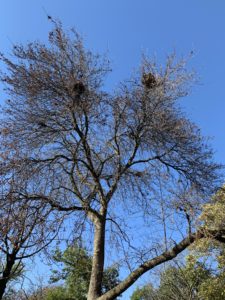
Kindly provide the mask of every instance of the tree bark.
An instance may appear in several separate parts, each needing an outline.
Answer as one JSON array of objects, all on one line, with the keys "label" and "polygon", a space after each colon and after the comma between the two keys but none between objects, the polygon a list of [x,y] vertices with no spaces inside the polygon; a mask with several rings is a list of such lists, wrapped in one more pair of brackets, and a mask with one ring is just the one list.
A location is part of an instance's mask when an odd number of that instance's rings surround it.
[{"label": "tree bark", "polygon": [[99,219],[95,222],[94,223],[95,228],[94,239],[94,246],[93,255],[92,268],[90,281],[87,300],[96,300],[101,294],[102,281],[104,268],[104,262],[105,234],[105,218],[100,220]]},{"label": "tree bark", "polygon": [[7,283],[9,282],[11,275],[12,269],[14,265],[15,261],[15,257],[12,255],[8,255],[7,258],[6,265],[3,271],[2,278],[0,280],[0,299],[2,299],[6,289]]}]

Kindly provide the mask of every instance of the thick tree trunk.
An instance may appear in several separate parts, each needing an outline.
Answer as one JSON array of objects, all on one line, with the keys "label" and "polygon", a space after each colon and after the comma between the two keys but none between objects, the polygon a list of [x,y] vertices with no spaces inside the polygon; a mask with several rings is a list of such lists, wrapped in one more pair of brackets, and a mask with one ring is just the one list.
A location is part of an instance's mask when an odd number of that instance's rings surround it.
[{"label": "thick tree trunk", "polygon": [[104,259],[105,237],[105,220],[101,220],[100,222],[99,220],[94,223],[95,226],[94,243],[93,257],[92,266],[91,277],[89,287],[88,295],[87,299],[90,300],[96,300],[101,294],[101,288],[103,275],[104,267]]},{"label": "thick tree trunk", "polygon": [[0,278],[0,299],[2,299],[6,289],[7,284],[10,279],[13,266],[15,262],[15,258],[11,255],[8,255],[6,265],[2,275],[2,278]]}]

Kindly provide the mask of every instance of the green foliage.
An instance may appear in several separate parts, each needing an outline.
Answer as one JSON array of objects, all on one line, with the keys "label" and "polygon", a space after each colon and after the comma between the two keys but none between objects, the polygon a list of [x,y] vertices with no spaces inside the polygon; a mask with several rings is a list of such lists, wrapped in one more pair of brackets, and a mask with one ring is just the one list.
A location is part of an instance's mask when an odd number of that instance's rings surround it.
[{"label": "green foliage", "polygon": [[217,256],[217,260],[216,271],[209,267],[202,257],[200,259],[192,255],[188,255],[185,266],[171,266],[168,268],[161,274],[159,287],[155,288],[149,285],[137,289],[130,298],[132,300],[191,300],[225,300],[225,288],[224,284],[225,280],[225,253],[221,253],[221,255]]},{"label": "green foliage", "polygon": [[222,187],[214,196],[212,199],[211,203],[206,204],[203,206],[203,210],[201,215],[199,219],[200,219],[201,223],[202,221],[206,229],[215,230],[223,230],[225,226],[225,187]]},{"label": "green foliage", "polygon": [[76,298],[73,298],[69,295],[64,287],[58,286],[60,287],[55,287],[46,289],[45,293],[44,300],[71,300]]},{"label": "green foliage", "polygon": [[57,249],[53,257],[55,262],[63,264],[63,267],[61,271],[54,270],[50,280],[53,283],[57,282],[61,280],[65,280],[65,285],[66,293],[73,299],[85,300],[86,298],[90,276],[92,261],[86,250],[78,245],[73,246],[69,247],[63,252]]},{"label": "green foliage", "polygon": [[[56,263],[62,264],[62,270],[53,270],[50,280],[51,283],[55,283],[62,280],[65,282],[64,286],[59,287],[51,290],[47,294],[47,298],[44,300],[68,300],[66,299],[75,300],[86,300],[87,293],[90,279],[92,262],[92,257],[90,256],[85,248],[81,247],[77,244],[73,245],[75,246],[70,246],[63,252],[58,249],[55,251],[53,258]],[[119,278],[118,280],[119,273],[117,267],[108,267],[104,272],[102,286],[102,293],[105,293],[119,283]]]},{"label": "green foliage", "polygon": [[219,243],[214,237],[214,231],[218,232],[224,229],[225,223],[225,185],[213,196],[211,203],[205,204],[199,219],[202,224],[203,228],[207,230],[211,230],[212,233],[207,236],[203,239],[199,240],[193,244],[191,248],[193,252],[196,256],[200,258],[205,257],[209,257],[210,262],[213,267],[211,267],[211,275],[208,279],[204,280],[199,288],[198,294],[200,298],[198,299],[211,300],[221,300],[225,299],[225,288],[224,284],[225,280],[225,252],[224,239],[223,243]]},{"label": "green foliage", "polygon": [[114,287],[120,282],[118,278],[119,278],[119,273],[118,268],[114,267],[108,267],[104,272],[102,284],[102,293],[104,293],[108,291]]},{"label": "green foliage", "polygon": [[130,299],[133,300],[153,300],[157,299],[155,297],[155,292],[153,286],[149,284],[150,285],[146,285],[141,288],[137,288],[132,295]]},{"label": "green foliage", "polygon": [[175,300],[185,299],[186,300],[191,299],[195,300],[199,299],[198,295],[198,291],[200,287],[204,282],[210,278],[210,273],[208,269],[204,265],[204,264],[196,260],[193,256],[189,256],[187,259],[186,265],[182,267],[178,266],[170,267],[162,273],[160,281],[160,285],[157,290],[157,294],[160,300],[174,299]]},{"label": "green foliage", "polygon": [[225,284],[224,286],[225,278],[225,251],[224,246],[220,246],[215,254],[214,260],[212,259],[212,255],[210,256],[210,260],[213,261],[214,268],[211,268],[211,272],[212,274],[208,280],[205,280],[201,286],[199,292],[200,297],[201,295],[201,299],[208,300],[221,300],[225,299]]},{"label": "green foliage", "polygon": [[[70,297],[63,286],[50,286],[46,287],[41,287],[32,292],[29,296],[23,294],[18,296],[18,294],[16,299],[15,300],[21,299],[19,300],[70,300],[75,299]],[[10,298],[9,300],[14,300],[14,298],[12,299]]]}]

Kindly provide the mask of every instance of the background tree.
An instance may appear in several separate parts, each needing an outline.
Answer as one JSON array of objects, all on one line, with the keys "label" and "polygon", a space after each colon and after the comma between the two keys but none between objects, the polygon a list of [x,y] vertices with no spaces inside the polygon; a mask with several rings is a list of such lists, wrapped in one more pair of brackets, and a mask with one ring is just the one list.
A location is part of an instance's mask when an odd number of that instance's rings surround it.
[{"label": "background tree", "polygon": [[139,288],[139,287],[135,290],[130,299],[133,300],[158,300],[157,292],[156,292],[151,284],[149,284]]},{"label": "background tree", "polygon": [[[24,267],[24,260],[33,256],[42,250],[53,240],[57,233],[57,229],[60,225],[59,220],[50,221],[49,216],[51,212],[41,203],[36,203],[35,206],[30,203],[14,192],[13,187],[14,187],[13,183],[7,180],[7,184],[1,186],[2,190],[0,197],[0,299],[2,299],[7,287],[8,283],[23,275]],[[8,298],[9,298],[12,293],[8,293]],[[22,184],[21,182],[20,188],[22,188]]]},{"label": "background tree", "polygon": [[211,276],[201,284],[199,291],[200,298],[208,300],[223,300],[225,293],[224,283],[225,275],[225,258],[224,237],[220,237],[218,241],[214,239],[213,232],[217,231],[218,232],[223,231],[224,226],[225,210],[225,191],[223,186],[212,198],[211,202],[204,205],[202,213],[200,216],[200,222],[203,222],[205,230],[210,230],[213,234],[207,234],[206,238],[199,241],[192,245],[191,249],[194,250],[194,253],[198,260],[203,259],[208,260],[208,264],[205,265],[211,270]]},{"label": "background tree", "polygon": [[157,291],[158,297],[162,300],[166,299],[177,300],[186,300],[191,299],[195,300],[201,299],[199,292],[202,284],[210,278],[212,277],[209,271],[204,264],[200,262],[195,260],[193,256],[188,256],[187,262],[185,266],[178,265],[175,267],[170,267],[162,273],[160,281],[160,285]]},{"label": "background tree", "polygon": [[191,300],[200,300],[204,299],[211,300],[215,299],[220,300],[224,299],[224,271],[222,271],[221,265],[213,268],[207,264],[203,259],[203,257],[196,257],[191,255],[187,257],[187,261],[184,266],[180,263],[167,267],[167,269],[160,274],[160,282],[159,286],[154,288],[149,284],[137,289],[131,296],[131,300]]},{"label": "background tree", "polygon": [[91,258],[85,249],[78,246],[77,244],[73,246],[69,247],[63,252],[58,249],[55,253],[53,257],[54,261],[63,265],[62,270],[54,270],[50,280],[53,283],[63,280],[65,281],[65,294],[68,294],[71,298],[76,299],[82,300],[86,299],[90,277],[92,261],[91,263]]},{"label": "background tree", "polygon": [[[77,244],[69,247],[63,252],[58,249],[53,256],[53,260],[58,264],[63,265],[61,270],[53,270],[52,277],[51,275],[50,282],[53,283],[60,282],[61,280],[65,280],[64,293],[65,297],[72,299],[80,300],[84,300],[87,298],[88,288],[90,280],[92,263],[92,258],[84,247]],[[114,267],[109,267],[104,270],[102,286],[102,293],[106,292],[117,285],[120,282],[118,278],[119,274],[118,268]]]},{"label": "background tree", "polygon": [[[70,296],[72,295],[69,295],[64,287],[60,286],[47,286],[45,287],[41,287],[37,289],[36,289],[28,295],[27,296],[25,299],[32,300],[71,300],[76,299]],[[23,300],[22,298],[21,300]]]},{"label": "background tree", "polygon": [[[195,230],[195,220],[201,209],[201,204],[209,200],[218,183],[218,165],[212,161],[212,151],[200,134],[199,130],[181,111],[177,103],[178,98],[186,96],[194,75],[186,70],[184,60],[177,61],[173,55],[168,57],[165,68],[144,57],[140,72],[130,80],[121,84],[117,91],[111,94],[105,92],[101,85],[110,68],[106,60],[85,50],[82,40],[76,32],[64,33],[61,24],[51,19],[55,29],[49,34],[49,46],[36,42],[26,45],[15,45],[13,49],[13,60],[1,55],[2,60],[9,70],[1,76],[10,98],[4,107],[1,127],[2,141],[3,168],[8,177],[13,173],[16,180],[23,174],[29,174],[29,183],[26,192],[18,191],[22,198],[40,202],[66,214],[71,213],[71,219],[79,226],[86,224],[86,230],[93,233],[93,251],[92,268],[87,300],[106,300],[114,299],[132,285],[140,276],[158,265],[174,258],[196,240],[205,237],[207,231]],[[108,259],[118,253],[120,261],[124,259],[128,267],[129,273],[118,285],[102,295],[102,287],[106,249],[110,240],[117,246],[117,251],[107,257]],[[214,238],[221,239],[225,231],[213,232]],[[128,230],[134,223],[134,219],[138,221],[134,230]],[[145,241],[139,241],[142,235]],[[179,187],[185,187],[185,192]]]},{"label": "background tree", "polygon": [[[64,252],[57,248],[52,258],[58,267],[52,270],[52,276],[50,276],[49,285],[43,285],[40,280],[38,285],[33,286],[30,290],[26,289],[25,291],[19,290],[16,299],[21,300],[29,299],[30,300],[83,300],[87,299],[87,295],[91,272],[92,258],[86,249],[76,242],[73,246],[69,246]],[[118,274],[119,276],[118,268],[114,267],[107,267],[104,272],[102,289],[104,293],[119,283]],[[8,300],[11,300],[10,295]]]}]

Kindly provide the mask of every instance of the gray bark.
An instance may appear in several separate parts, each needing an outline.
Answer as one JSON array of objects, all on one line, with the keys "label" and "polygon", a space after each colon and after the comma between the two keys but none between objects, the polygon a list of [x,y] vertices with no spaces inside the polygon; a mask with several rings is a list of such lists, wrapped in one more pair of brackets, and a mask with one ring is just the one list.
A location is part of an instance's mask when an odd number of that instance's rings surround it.
[{"label": "gray bark", "polygon": [[94,240],[94,244],[93,257],[92,266],[91,277],[89,287],[88,295],[87,299],[90,300],[94,300],[98,298],[101,294],[101,287],[103,275],[104,267],[104,259],[105,237],[105,217],[104,219],[98,220],[94,222],[95,229]]}]

